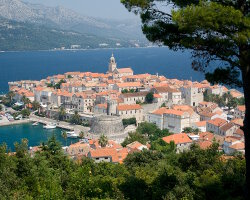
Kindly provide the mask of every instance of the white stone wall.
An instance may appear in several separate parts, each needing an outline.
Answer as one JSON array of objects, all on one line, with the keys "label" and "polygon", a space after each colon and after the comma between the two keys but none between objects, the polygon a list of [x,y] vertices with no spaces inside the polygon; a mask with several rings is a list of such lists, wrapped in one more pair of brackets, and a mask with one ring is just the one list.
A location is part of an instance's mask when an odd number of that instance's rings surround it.
[{"label": "white stone wall", "polygon": [[160,127],[161,131],[163,128],[163,115],[158,115],[150,113],[149,113],[147,117],[147,121],[146,119],[147,122],[156,124],[159,129]]},{"label": "white stone wall", "polygon": [[118,111],[117,109],[117,115],[121,116],[122,119],[126,119],[135,117],[138,123],[142,122],[143,120],[143,110],[141,109],[139,110],[134,110]]},{"label": "white stone wall", "polygon": [[163,129],[169,129],[170,132],[177,133],[181,133],[185,127],[190,127],[190,120],[188,116],[183,116],[183,117],[175,115],[169,114],[164,114],[163,117]]}]

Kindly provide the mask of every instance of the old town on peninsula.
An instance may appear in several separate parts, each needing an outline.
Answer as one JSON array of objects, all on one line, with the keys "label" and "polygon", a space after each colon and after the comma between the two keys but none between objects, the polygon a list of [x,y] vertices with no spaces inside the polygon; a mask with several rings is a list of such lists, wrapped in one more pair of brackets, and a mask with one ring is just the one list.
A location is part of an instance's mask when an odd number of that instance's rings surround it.
[{"label": "old town on peninsula", "polygon": [[[74,158],[78,159],[84,156],[90,157],[97,162],[104,161],[116,163],[121,163],[130,152],[139,151],[150,148],[150,143],[143,144],[137,141],[121,146],[122,142],[130,137],[141,124],[153,124],[162,130],[168,129],[171,134],[162,138],[166,143],[174,142],[178,153],[188,149],[192,143],[197,143],[202,149],[206,149],[215,141],[219,143],[221,151],[228,155],[238,152],[244,153],[244,137],[243,132],[240,128],[243,124],[245,108],[242,104],[244,97],[242,93],[235,89],[228,89],[224,86],[211,84],[205,80],[201,82],[186,80],[169,79],[161,75],[143,74],[134,74],[133,68],[118,68],[113,53],[110,59],[107,73],[77,72],[69,72],[48,77],[39,81],[28,80],[9,82],[9,90],[13,95],[15,106],[22,106],[32,113],[26,118],[20,114],[14,117],[3,110],[0,114],[0,125],[31,122],[44,124],[45,129],[59,127],[68,131],[66,137],[80,137],[79,142],[63,147],[65,153]],[[102,145],[98,142],[100,137],[107,137],[107,145]],[[40,147],[30,147],[31,154],[37,151]],[[35,111],[34,107],[35,103],[39,105]]]}]

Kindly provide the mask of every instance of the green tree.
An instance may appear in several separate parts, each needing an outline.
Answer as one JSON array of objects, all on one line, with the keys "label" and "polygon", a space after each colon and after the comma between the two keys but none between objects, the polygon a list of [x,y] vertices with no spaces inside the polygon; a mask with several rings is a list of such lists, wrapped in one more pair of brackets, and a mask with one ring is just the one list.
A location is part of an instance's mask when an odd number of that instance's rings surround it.
[{"label": "green tree", "polygon": [[100,136],[98,141],[101,147],[106,147],[107,143],[108,145],[108,140],[107,136],[103,135],[105,134],[100,134],[102,135]]},{"label": "green tree", "polygon": [[19,113],[24,117],[29,117],[31,113],[29,109],[24,109]]},{"label": "green tree", "polygon": [[145,99],[146,103],[152,103],[154,99],[153,94],[154,93],[150,92],[146,95]]},{"label": "green tree", "polygon": [[159,107],[166,107],[166,104],[165,103],[161,103],[163,104]]},{"label": "green tree", "polygon": [[34,111],[41,109],[40,108],[40,103],[36,101],[33,101],[32,103],[32,107]]},{"label": "green tree", "polygon": [[70,123],[80,125],[81,123],[80,115],[79,115],[77,111],[76,110],[70,119]]},{"label": "green tree", "polygon": [[3,107],[0,103],[0,113],[3,109]]},{"label": "green tree", "polygon": [[6,96],[10,101],[11,102],[12,102],[14,97],[15,97],[15,93],[13,91],[9,91],[6,95]]},{"label": "green tree", "polygon": [[79,134],[79,138],[82,139],[86,136],[85,135],[83,131],[82,130]]},{"label": "green tree", "polygon": [[[247,188],[250,188],[250,134],[246,134],[250,132],[250,44],[249,40],[250,36],[249,0],[243,0],[230,1],[224,0],[200,0],[191,0],[187,1],[181,0],[121,0],[128,10],[133,11],[140,14],[143,25],[143,32],[150,41],[159,43],[165,45],[174,50],[183,49],[188,49],[192,50],[192,56],[193,60],[192,65],[193,69],[206,73],[206,79],[213,83],[221,83],[230,85],[243,86],[244,94],[245,98],[246,112],[244,123],[246,161],[247,169],[246,178],[247,176]],[[214,72],[209,69],[211,62],[218,60],[224,62],[223,66],[217,64],[213,65]],[[160,7],[164,7],[168,6],[174,8],[170,13]],[[241,73],[242,79],[239,78]]]},{"label": "green tree", "polygon": [[122,143],[122,146],[125,147],[129,144],[135,141],[141,142],[140,143],[145,145],[147,143],[148,139],[145,135],[139,134],[141,133],[135,132],[136,133],[129,132],[128,135]]},{"label": "green tree", "polygon": [[61,122],[62,121],[64,120],[66,116],[66,112],[64,108],[62,107],[60,107],[59,114],[58,113],[58,118]]},{"label": "green tree", "polygon": [[27,105],[31,103],[30,99],[28,99],[24,94],[21,99],[22,103],[23,102],[25,110],[27,107]]},{"label": "green tree", "polygon": [[136,123],[136,119],[134,116],[133,118],[125,119],[122,120],[123,124],[124,127],[125,125],[125,127],[129,125],[136,125],[137,121]]},{"label": "green tree", "polygon": [[193,133],[198,134],[200,132],[198,128],[194,129],[190,127],[185,127],[182,132],[185,133]]},{"label": "green tree", "polygon": [[58,82],[58,83],[54,85],[55,90],[56,89],[60,89],[62,84],[62,83],[66,83],[66,81],[62,79]]},{"label": "green tree", "polygon": [[62,136],[64,139],[66,143],[66,147],[67,145],[67,140],[68,136],[67,138],[67,132],[66,131],[62,131]]}]

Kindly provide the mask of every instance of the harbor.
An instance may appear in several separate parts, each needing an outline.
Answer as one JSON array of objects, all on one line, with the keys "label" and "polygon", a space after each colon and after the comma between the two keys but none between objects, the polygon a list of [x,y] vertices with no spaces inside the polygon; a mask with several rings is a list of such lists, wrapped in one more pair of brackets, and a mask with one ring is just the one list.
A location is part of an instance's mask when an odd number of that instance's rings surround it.
[{"label": "harbor", "polygon": [[43,143],[43,142],[47,142],[48,139],[54,135],[55,135],[56,139],[64,146],[69,145],[75,143],[79,141],[79,139],[69,138],[64,138],[62,137],[62,133],[63,129],[59,128],[51,129],[45,129],[43,128],[43,124],[39,123],[37,126],[33,126],[31,120],[30,123],[17,124],[13,125],[5,126],[0,127],[0,144],[4,143],[8,146],[6,147],[12,151],[15,151],[15,146],[13,145],[17,142],[22,142],[20,141],[24,138],[28,140],[28,146],[30,147],[37,146]]}]

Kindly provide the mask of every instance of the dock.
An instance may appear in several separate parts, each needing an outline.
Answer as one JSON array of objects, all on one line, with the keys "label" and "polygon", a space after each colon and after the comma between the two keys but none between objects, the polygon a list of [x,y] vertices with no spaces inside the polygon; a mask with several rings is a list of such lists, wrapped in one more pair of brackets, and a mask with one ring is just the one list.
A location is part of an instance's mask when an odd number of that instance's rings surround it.
[{"label": "dock", "polygon": [[38,122],[42,124],[55,123],[58,128],[60,128],[71,131],[75,131],[76,133],[80,133],[82,130],[85,134],[86,133],[91,129],[88,127],[86,127],[78,125],[73,125],[67,122],[61,121],[57,121],[52,119],[41,117],[35,115],[31,115],[30,117],[30,121],[33,122]]}]

